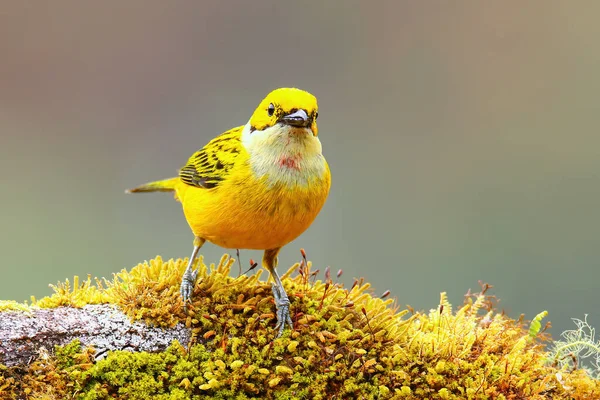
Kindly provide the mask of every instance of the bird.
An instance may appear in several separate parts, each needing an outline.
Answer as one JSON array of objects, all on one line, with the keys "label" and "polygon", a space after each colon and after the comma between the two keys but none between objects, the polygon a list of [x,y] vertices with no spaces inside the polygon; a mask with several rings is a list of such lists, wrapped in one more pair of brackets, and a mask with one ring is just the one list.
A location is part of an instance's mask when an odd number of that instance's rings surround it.
[{"label": "bird", "polygon": [[322,147],[318,134],[318,105],[316,97],[309,92],[296,88],[279,88],[270,92],[259,104],[246,124],[230,129],[215,137],[189,158],[176,177],[150,182],[126,191],[130,193],[145,192],[175,192],[175,199],[181,203],[186,220],[194,235],[193,250],[182,278],[180,292],[185,307],[190,302],[198,272],[193,265],[200,249],[207,241],[223,248],[263,250],[262,266],[270,273],[277,320],[275,327],[280,338],[287,323],[293,331],[293,325],[290,314],[290,301],[276,270],[280,249],[301,235],[313,222],[325,203],[330,191],[331,175],[329,166],[322,153]]}]

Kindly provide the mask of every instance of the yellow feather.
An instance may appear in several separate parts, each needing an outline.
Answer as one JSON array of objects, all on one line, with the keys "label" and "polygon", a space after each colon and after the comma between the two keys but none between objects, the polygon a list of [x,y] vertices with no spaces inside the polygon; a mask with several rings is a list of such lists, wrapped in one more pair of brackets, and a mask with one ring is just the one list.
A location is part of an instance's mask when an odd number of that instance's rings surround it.
[{"label": "yellow feather", "polygon": [[246,125],[231,129],[213,139],[203,148],[192,155],[177,177],[140,186],[130,192],[175,190],[177,198],[182,204],[185,217],[195,236],[193,251],[183,276],[180,290],[184,304],[191,300],[197,272],[193,272],[193,261],[205,240],[226,248],[265,250],[262,264],[276,281],[272,289],[276,307],[278,337],[286,325],[293,327],[290,311],[290,301],[275,269],[280,248],[295,239],[310,226],[324,204],[328,195],[331,181],[329,168],[322,154],[317,125],[318,109],[316,97],[299,89],[283,88],[274,90],[261,102]]},{"label": "yellow feather", "polygon": [[175,186],[178,184],[179,180],[178,178],[170,178],[168,179],[151,182],[144,184],[135,188],[126,190],[126,193],[148,192],[163,191],[167,191],[167,192],[175,190]]},{"label": "yellow feather", "polygon": [[[317,137],[316,117],[318,112],[316,98],[303,90],[283,88],[273,91],[260,103],[247,124],[227,131],[211,140],[205,147],[192,155],[180,172],[179,179],[167,180],[181,202],[186,219],[194,235],[226,248],[253,249],[275,249],[285,245],[296,238],[309,227],[321,209],[328,195],[331,180],[329,168],[321,152],[321,144]],[[279,123],[281,116],[299,109],[305,110],[310,119],[307,127],[293,127]],[[131,191],[148,191],[158,186],[152,182]],[[269,107],[272,103],[276,110],[269,116]]]}]

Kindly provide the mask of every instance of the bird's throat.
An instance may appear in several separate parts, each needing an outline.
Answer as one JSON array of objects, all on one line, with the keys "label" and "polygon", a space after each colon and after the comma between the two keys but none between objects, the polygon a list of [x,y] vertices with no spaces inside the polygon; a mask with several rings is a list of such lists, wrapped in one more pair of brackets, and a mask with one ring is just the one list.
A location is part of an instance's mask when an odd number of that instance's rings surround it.
[{"label": "bird's throat", "polygon": [[277,125],[262,131],[249,131],[246,126],[242,134],[242,142],[249,154],[249,162],[256,177],[261,179],[265,176],[267,185],[282,185],[288,187],[307,187],[316,179],[320,179],[326,171],[327,167],[321,152],[321,145],[318,138],[307,132],[299,132],[286,126]]},{"label": "bird's throat", "polygon": [[300,170],[300,165],[301,157],[297,156],[282,156],[279,160],[279,166],[282,168],[287,169]]}]

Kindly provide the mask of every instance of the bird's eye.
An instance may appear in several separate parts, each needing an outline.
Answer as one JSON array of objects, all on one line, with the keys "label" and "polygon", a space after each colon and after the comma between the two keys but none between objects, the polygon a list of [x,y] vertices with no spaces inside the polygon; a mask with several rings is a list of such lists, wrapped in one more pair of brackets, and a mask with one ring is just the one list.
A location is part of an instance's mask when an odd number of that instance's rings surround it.
[{"label": "bird's eye", "polygon": [[269,105],[268,110],[268,114],[269,116],[273,116],[273,115],[275,111],[275,107],[272,103],[270,104]]},{"label": "bird's eye", "polygon": [[317,112],[315,112],[315,116],[314,119],[316,120],[318,117],[319,113]]}]

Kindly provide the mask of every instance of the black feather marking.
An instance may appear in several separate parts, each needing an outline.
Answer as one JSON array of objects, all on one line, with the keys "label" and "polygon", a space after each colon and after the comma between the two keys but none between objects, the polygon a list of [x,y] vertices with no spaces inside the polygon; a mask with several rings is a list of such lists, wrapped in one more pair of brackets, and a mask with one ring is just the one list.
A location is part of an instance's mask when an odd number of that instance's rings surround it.
[{"label": "black feather marking", "polygon": [[180,179],[185,183],[192,186],[208,189],[216,188],[220,183],[226,179],[235,162],[235,156],[240,153],[240,144],[242,127],[238,127],[224,133],[215,138],[203,148],[190,157],[187,163],[180,171]]}]

